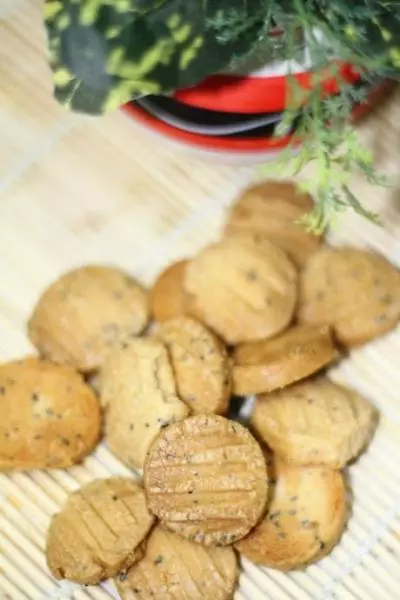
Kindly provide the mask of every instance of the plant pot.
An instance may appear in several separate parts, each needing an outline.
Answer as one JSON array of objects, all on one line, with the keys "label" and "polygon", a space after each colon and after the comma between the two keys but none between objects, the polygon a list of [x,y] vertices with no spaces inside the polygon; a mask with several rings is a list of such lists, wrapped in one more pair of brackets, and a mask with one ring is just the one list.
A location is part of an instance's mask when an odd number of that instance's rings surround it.
[{"label": "plant pot", "polygon": [[[292,75],[302,88],[312,89],[312,67],[306,46],[302,50],[299,39],[299,52],[296,61],[273,60],[261,65],[260,55],[249,57],[247,66],[257,67],[249,73],[241,74],[245,62],[236,65],[235,72],[211,76],[195,87],[177,91],[170,97],[151,96],[130,103],[124,108],[141,126],[203,156],[217,155],[226,160],[235,157],[242,162],[261,162],[273,157],[290,144],[295,150],[301,142],[296,137],[296,126],[282,138],[275,137],[275,130],[281,119],[290,88],[288,73]],[[372,86],[363,81],[361,75],[349,65],[337,63],[340,79],[355,85],[368,85],[368,93],[374,99],[383,82],[375,82]],[[323,88],[326,95],[333,95],[339,92],[338,80],[330,76],[325,79]],[[360,107],[355,107],[355,117],[369,108],[369,103]]]}]

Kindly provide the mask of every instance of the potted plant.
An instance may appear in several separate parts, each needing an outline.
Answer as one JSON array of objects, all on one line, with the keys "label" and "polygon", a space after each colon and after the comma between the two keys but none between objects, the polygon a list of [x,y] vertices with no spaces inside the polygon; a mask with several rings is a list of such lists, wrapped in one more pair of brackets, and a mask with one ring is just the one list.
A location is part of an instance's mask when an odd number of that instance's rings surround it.
[{"label": "potted plant", "polygon": [[[97,115],[112,111],[131,100],[151,94],[170,94],[177,90],[194,86],[210,75],[240,69],[258,56],[294,59],[301,48],[301,39],[306,39],[312,60],[307,86],[288,72],[285,112],[276,132],[277,136],[283,135],[296,123],[301,110],[301,123],[296,130],[302,143],[300,151],[291,158],[294,169],[299,172],[310,161],[316,162],[318,175],[312,186],[316,201],[314,210],[307,218],[306,225],[310,230],[321,231],[340,210],[350,207],[372,220],[378,217],[366,211],[348,187],[349,174],[358,169],[372,183],[385,183],[374,168],[372,156],[359,142],[349,119],[355,103],[363,103],[366,93],[354,86],[341,71],[343,63],[352,65],[352,70],[366,78],[378,75],[396,78],[400,72],[400,12],[397,0],[247,0],[67,0],[45,0],[45,19],[48,31],[49,54],[56,98],[70,109]],[[333,78],[337,85],[337,94],[326,94],[326,85]]]}]

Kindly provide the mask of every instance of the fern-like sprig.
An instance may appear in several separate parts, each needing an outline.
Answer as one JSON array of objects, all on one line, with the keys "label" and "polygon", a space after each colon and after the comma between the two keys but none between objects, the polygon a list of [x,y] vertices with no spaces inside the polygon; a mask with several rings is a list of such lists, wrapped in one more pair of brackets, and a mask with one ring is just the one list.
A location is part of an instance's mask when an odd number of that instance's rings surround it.
[{"label": "fern-like sprig", "polygon": [[[335,223],[339,214],[349,208],[375,223],[379,223],[379,216],[365,208],[350,188],[351,176],[357,173],[373,185],[388,185],[387,179],[376,170],[372,154],[361,142],[351,121],[351,115],[355,105],[366,101],[365,91],[347,82],[342,76],[337,62],[331,61],[333,57],[350,62],[364,74],[369,70],[375,72],[384,66],[373,57],[357,56],[349,48],[335,44],[335,39],[328,27],[321,27],[319,21],[315,19],[315,11],[310,11],[309,0],[292,0],[296,16],[293,22],[297,27],[300,23],[307,39],[313,70],[311,89],[303,89],[289,73],[287,103],[283,118],[276,131],[277,136],[286,135],[288,131],[295,130],[297,141],[301,139],[301,146],[295,148],[293,144],[281,152],[276,162],[272,164],[272,170],[283,168],[293,176],[300,174],[311,163],[314,167],[314,178],[302,180],[300,187],[314,195],[315,203],[313,211],[302,219],[304,225],[310,232],[321,233],[328,226]],[[293,58],[295,40],[293,36],[293,27],[286,27],[286,58]],[[339,94],[332,96],[324,93],[324,84],[327,78],[335,78],[339,87]],[[364,17],[375,18],[370,7],[366,7]],[[271,171],[271,164],[264,171]],[[344,3],[341,9],[347,9]]]},{"label": "fern-like sprig", "polygon": [[[339,214],[349,207],[369,220],[379,223],[378,215],[366,209],[350,189],[351,176],[356,173],[372,184],[384,185],[388,182],[375,168],[372,153],[363,146],[351,121],[351,115],[355,105],[366,101],[365,91],[354,86],[342,77],[337,61],[351,63],[366,79],[369,73],[385,75],[391,67],[393,62],[388,52],[376,53],[374,48],[369,46],[366,32],[368,24],[374,23],[383,40],[389,35],[381,21],[389,16],[400,21],[400,11],[396,9],[396,0],[354,0],[350,3],[346,0],[265,0],[256,9],[248,3],[248,10],[237,14],[233,8],[229,15],[229,22],[222,20],[211,25],[222,35],[228,38],[241,33],[247,19],[259,18],[262,11],[265,24],[264,34],[259,41],[262,51],[273,57],[278,56],[288,60],[289,65],[299,54],[299,27],[303,33],[313,71],[311,89],[304,89],[297,82],[295,77],[288,74],[288,90],[286,108],[281,122],[276,131],[277,136],[285,135],[290,131],[295,131],[296,138],[301,140],[301,148],[290,146],[282,152],[272,167],[273,172],[284,166],[285,171],[294,176],[300,174],[311,162],[315,168],[315,177],[303,181],[300,186],[313,194],[315,201],[314,211],[304,217],[303,222],[308,230],[319,233],[336,221]],[[334,78],[338,82],[339,92],[334,96],[324,93],[324,84],[327,78]],[[277,48],[276,41],[268,36],[271,28],[277,26],[284,31]],[[262,170],[271,173],[271,164]]]}]

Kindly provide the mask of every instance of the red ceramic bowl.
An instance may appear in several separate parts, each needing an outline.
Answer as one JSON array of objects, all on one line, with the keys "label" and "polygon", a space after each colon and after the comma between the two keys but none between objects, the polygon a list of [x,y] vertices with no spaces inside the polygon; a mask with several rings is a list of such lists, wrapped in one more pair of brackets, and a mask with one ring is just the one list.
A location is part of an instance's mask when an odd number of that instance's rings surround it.
[{"label": "red ceramic bowl", "polygon": [[[134,103],[130,103],[123,108],[137,123],[148,130],[184,147],[197,150],[202,154],[216,153],[226,158],[235,155],[240,156],[244,159],[249,158],[264,160],[272,158],[282,149],[291,144],[295,148],[302,142],[294,135],[288,135],[282,138],[278,138],[271,136],[256,137],[252,136],[247,137],[243,135],[239,137],[206,135],[190,132],[162,121]],[[352,118],[359,119],[366,114],[387,91],[390,84],[385,81],[380,81],[371,87],[367,102],[354,107]]]},{"label": "red ceramic bowl", "polygon": [[[189,105],[200,108],[217,111],[227,111],[243,113],[279,112],[285,106],[290,88],[287,75],[288,69],[287,63],[282,62],[275,65],[269,66],[248,76],[226,75],[216,75],[208,78],[198,86],[177,91],[172,96],[177,100]],[[313,74],[304,67],[299,67],[293,76],[299,85],[305,89],[311,89]],[[339,69],[340,77],[345,81],[351,83],[358,81],[362,76],[350,66],[342,63],[337,63]],[[339,87],[337,79],[327,76],[324,82],[324,89],[327,94],[333,94],[338,92]]]}]

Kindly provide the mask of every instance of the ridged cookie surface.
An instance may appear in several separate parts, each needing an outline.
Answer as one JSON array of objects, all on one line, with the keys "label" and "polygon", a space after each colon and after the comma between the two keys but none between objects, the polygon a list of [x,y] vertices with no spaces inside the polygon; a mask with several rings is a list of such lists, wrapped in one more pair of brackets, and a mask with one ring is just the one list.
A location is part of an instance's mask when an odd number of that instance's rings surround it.
[{"label": "ridged cookie surface", "polygon": [[309,261],[302,272],[300,282],[299,319],[304,323],[318,325],[326,324],[331,325],[338,340],[345,346],[355,346],[369,341],[393,329],[400,320],[400,272],[383,257],[374,253],[354,248],[335,248],[323,247]]},{"label": "ridged cookie surface", "polygon": [[65,579],[84,584],[94,584],[119,572],[127,569],[143,555],[143,543],[153,524],[154,520],[147,510],[144,489],[132,479],[110,478],[89,483],[70,496],[64,508],[53,517],[48,534],[46,553],[48,565],[53,575],[58,579]]},{"label": "ridged cookie surface", "polygon": [[125,273],[115,268],[100,266],[86,266],[65,274],[48,288],[40,298],[28,323],[29,338],[42,355],[56,362],[70,365],[83,372],[90,372],[100,368],[111,349],[141,333],[148,321],[148,306],[146,293],[138,283]]},{"label": "ridged cookie surface", "polygon": [[266,505],[268,484],[265,460],[260,446],[248,431],[239,423],[214,415],[196,415],[170,426],[161,432],[152,445],[146,459],[144,474],[144,481],[149,509],[171,530],[187,539],[207,545],[228,545],[246,535],[262,516]]},{"label": "ridged cookie surface", "polygon": [[189,405],[192,412],[196,414],[201,413],[205,414],[210,413],[223,414],[227,411],[231,388],[231,363],[224,345],[216,336],[201,323],[189,317],[178,317],[163,323],[158,331],[158,335],[168,348],[172,363],[179,397]]},{"label": "ridged cookie surface", "polygon": [[166,347],[159,340],[142,338],[132,341],[123,348],[114,351],[105,364],[101,374],[101,401],[105,409],[105,424],[106,440],[112,452],[129,466],[142,469],[148,448],[159,431],[171,422],[182,419],[188,415],[189,409],[178,397],[172,368]]},{"label": "ridged cookie surface", "polygon": [[53,468],[65,468],[81,461],[93,448],[100,437],[101,425],[100,405],[93,391],[73,369],[36,358],[28,358],[20,361],[5,363],[0,366],[0,470],[14,469]]},{"label": "ridged cookie surface", "polygon": [[188,600],[232,600],[238,576],[237,560],[232,547],[222,548],[211,547],[207,548],[183,539],[165,529],[161,525],[157,525],[149,537],[144,557],[125,574],[117,577],[115,581],[122,600]]},{"label": "ridged cookie surface", "polygon": [[326,467],[292,467],[278,459],[271,459],[270,469],[272,482],[271,499],[267,514],[258,526],[245,538],[234,545],[238,551],[256,564],[285,571],[301,568],[320,559],[330,552],[341,536],[347,520],[348,512],[347,492],[343,476],[340,472]]},{"label": "ridged cookie surface", "polygon": [[251,239],[226,238],[200,252],[189,264],[186,271],[185,288],[193,297],[191,305],[191,314],[217,332],[227,343],[231,344],[271,337],[285,328],[292,319],[297,296],[297,276],[295,268],[282,250],[266,241],[258,243]]},{"label": "ridged cookie surface", "polygon": [[333,468],[341,468],[360,453],[370,439],[377,423],[377,413],[373,406],[365,399],[353,390],[336,384],[324,378],[320,378],[291,386],[279,392],[258,397],[251,418],[251,426],[273,451],[289,463],[300,465],[327,465]]},{"label": "ridged cookie surface", "polygon": [[248,187],[240,196],[233,205],[229,214],[225,229],[226,235],[254,235],[267,239],[284,250],[295,264],[301,267],[317,249],[321,242],[321,237],[309,233],[298,221],[313,209],[313,201],[309,194],[300,192],[294,183],[287,181],[268,181]]},{"label": "ridged cookie surface", "polygon": [[233,371],[234,393],[238,395],[247,395],[268,392],[281,388],[306,377],[317,371],[335,359],[337,354],[328,326],[296,326],[271,339],[255,342],[244,343],[236,347],[234,353],[234,367]]}]

